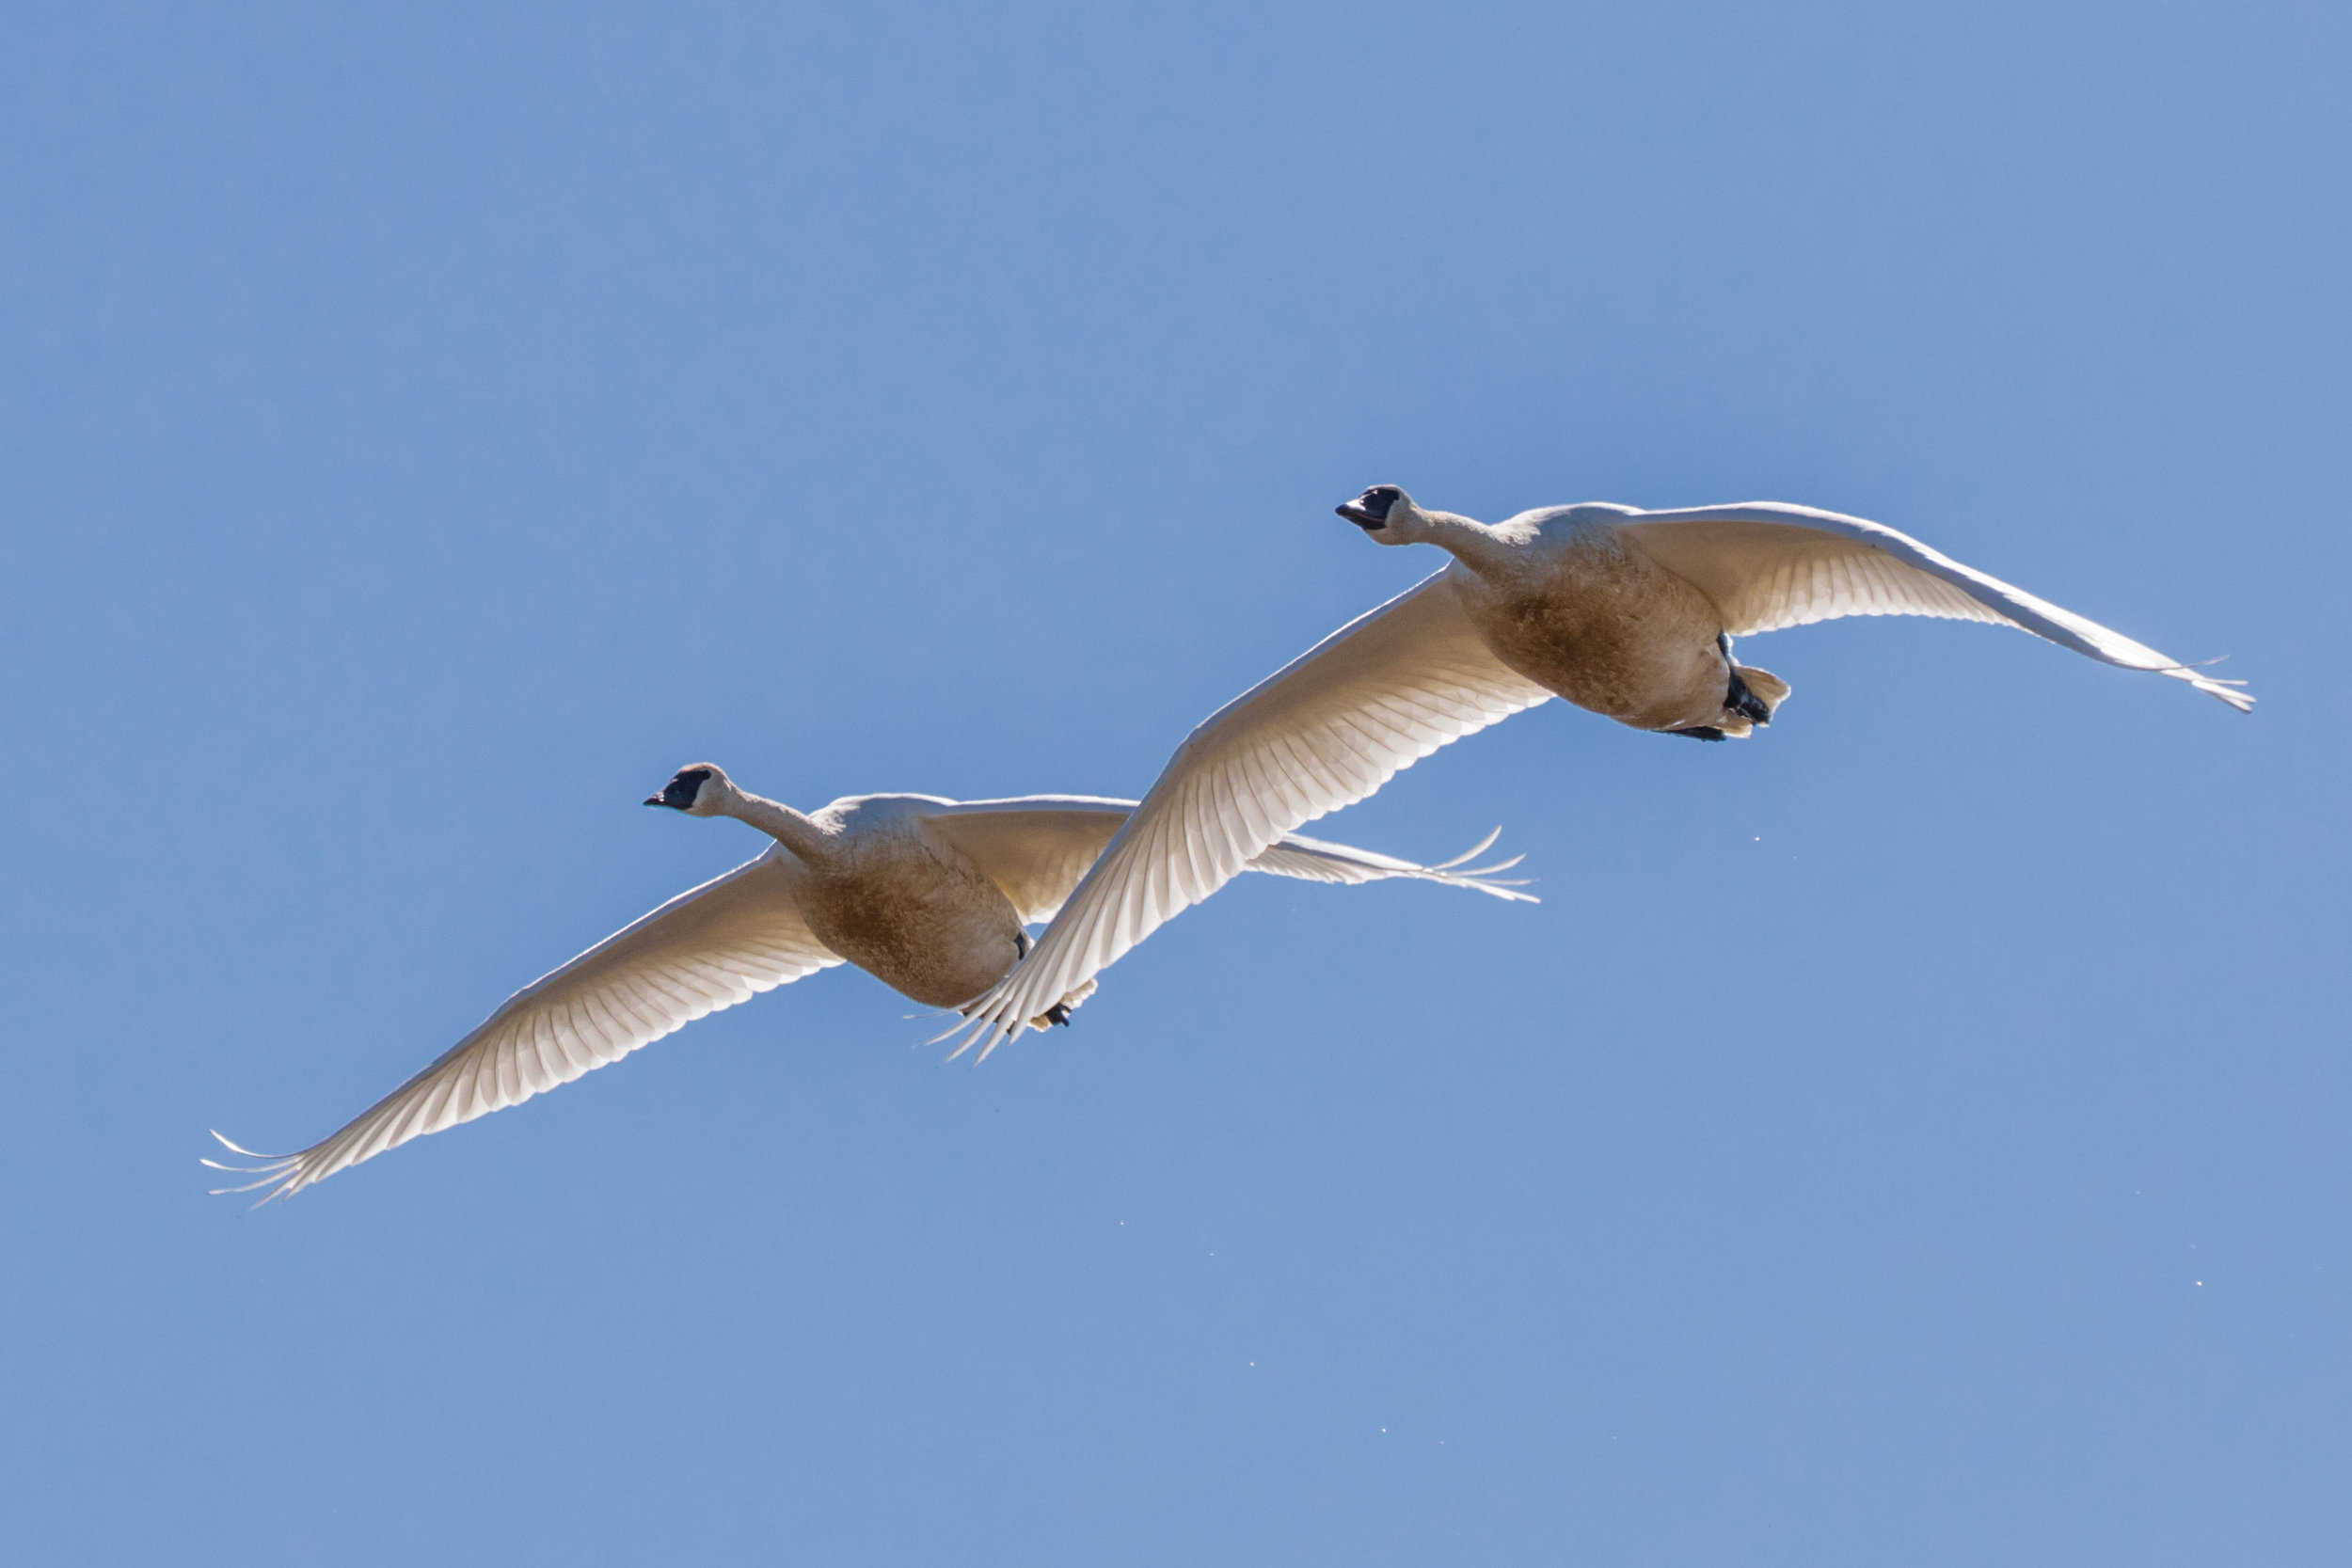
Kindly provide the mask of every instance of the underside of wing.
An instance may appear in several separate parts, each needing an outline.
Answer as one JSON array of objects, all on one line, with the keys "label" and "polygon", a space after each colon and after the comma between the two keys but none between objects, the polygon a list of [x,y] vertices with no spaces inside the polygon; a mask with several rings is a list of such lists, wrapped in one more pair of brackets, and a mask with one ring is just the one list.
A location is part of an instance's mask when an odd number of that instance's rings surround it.
[{"label": "underside of wing", "polygon": [[933,812],[925,818],[930,829],[969,857],[1008,895],[1025,924],[1050,921],[1136,807],[1136,801],[1079,796],[1040,796],[999,800],[961,802]]},{"label": "underside of wing", "polygon": [[262,1178],[234,1192],[266,1188],[264,1197],[281,1197],[407,1141],[513,1105],[608,1064],[701,1017],[842,960],[816,940],[801,915],[797,893],[801,864],[780,847],[675,898],[516,994],[450,1051],[328,1138],[292,1156],[252,1156],[267,1163],[254,1167],[215,1166]]},{"label": "underside of wing", "polygon": [[991,1049],[1142,940],[1156,926],[1214,892],[1295,827],[1370,795],[1396,772],[1441,746],[1548,698],[1549,693],[1501,664],[1473,626],[1444,572],[1351,624],[1201,723],[1185,741],[1129,821],[1120,830],[1027,958],[974,1007],[975,1037]]},{"label": "underside of wing", "polygon": [[1723,614],[1726,632],[1741,636],[1846,616],[1900,614],[2011,624],[2008,616],[1958,585],[1922,570],[1863,540],[1796,523],[1739,520],[1712,517],[1668,523],[1641,520],[1619,525],[1652,558],[1708,594]]},{"label": "underside of wing", "polygon": [[1652,559],[1708,594],[1732,635],[1748,635],[1851,615],[1913,615],[2009,624],[2106,663],[2170,675],[2245,711],[2253,702],[2228,682],[2209,677],[2130,638],[1956,561],[1892,529],[1860,518],[1780,503],[1758,502],[1683,511],[1631,513],[1617,530]]}]

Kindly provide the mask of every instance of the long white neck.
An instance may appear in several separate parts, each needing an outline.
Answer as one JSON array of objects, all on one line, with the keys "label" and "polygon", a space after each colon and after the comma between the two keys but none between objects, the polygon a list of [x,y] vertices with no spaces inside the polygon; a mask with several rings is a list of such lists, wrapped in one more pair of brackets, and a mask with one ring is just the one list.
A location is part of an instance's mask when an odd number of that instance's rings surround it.
[{"label": "long white neck", "polygon": [[821,868],[833,863],[839,856],[838,837],[818,827],[811,818],[783,803],[744,792],[729,784],[716,806],[717,813],[738,819],[771,836],[809,866]]},{"label": "long white neck", "polygon": [[1410,542],[1437,544],[1482,576],[1502,575],[1512,567],[1516,555],[1513,546],[1491,527],[1463,515],[1417,508]]}]

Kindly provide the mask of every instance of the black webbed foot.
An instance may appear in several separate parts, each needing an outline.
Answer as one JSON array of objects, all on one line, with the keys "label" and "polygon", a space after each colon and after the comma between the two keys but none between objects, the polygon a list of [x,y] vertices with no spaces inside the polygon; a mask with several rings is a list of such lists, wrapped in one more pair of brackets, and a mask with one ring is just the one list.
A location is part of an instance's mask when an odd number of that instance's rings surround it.
[{"label": "black webbed foot", "polygon": [[1071,1008],[1065,1003],[1057,1003],[1041,1015],[1048,1022],[1057,1026],[1067,1026],[1071,1017]]},{"label": "black webbed foot", "polygon": [[1760,726],[1770,725],[1772,714],[1770,706],[1755,694],[1735,669],[1729,677],[1725,704],[1726,709],[1742,715]]},{"label": "black webbed foot", "polygon": [[1690,726],[1658,732],[1665,734],[1699,739],[1703,741],[1723,741],[1726,739],[1725,731],[1712,726]]}]

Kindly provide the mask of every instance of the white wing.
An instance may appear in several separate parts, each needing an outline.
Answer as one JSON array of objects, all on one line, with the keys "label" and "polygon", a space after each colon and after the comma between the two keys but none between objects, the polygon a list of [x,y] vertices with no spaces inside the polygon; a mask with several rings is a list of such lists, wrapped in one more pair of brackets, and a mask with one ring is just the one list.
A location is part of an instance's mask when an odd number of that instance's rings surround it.
[{"label": "white wing", "polygon": [[[928,826],[971,858],[1007,894],[1025,925],[1051,920],[1136,806],[1133,801],[1082,796],[1041,796],[956,803],[927,815]],[[1430,866],[1358,847],[1288,834],[1255,857],[1242,869],[1321,882],[1352,885],[1396,878],[1432,880],[1508,899],[1535,900],[1495,876],[1518,863],[1518,858],[1474,868],[1464,864],[1490,847],[1500,831],[1465,854]]]},{"label": "white wing", "polygon": [[1008,895],[1025,925],[1050,920],[1136,806],[1133,801],[1081,796],[1040,796],[956,803],[927,812],[925,822],[931,831],[968,856]]},{"label": "white wing", "polygon": [[1664,512],[1632,512],[1616,528],[1654,560],[1705,592],[1722,612],[1726,631],[1740,636],[1850,615],[1908,614],[2011,625],[2106,663],[2171,675],[2245,712],[2254,702],[2229,682],[2207,676],[2122,635],[1948,558],[1897,531],[1865,519],[1783,503],[1762,502]]},{"label": "white wing", "polygon": [[983,1041],[983,1055],[1137,943],[1157,926],[1207,896],[1300,824],[1371,795],[1394,773],[1445,744],[1549,698],[1549,693],[1503,666],[1486,646],[1442,572],[1344,627],[1203,722],[1183,744],[1128,823],[1119,831],[1025,960],[974,1005],[971,1042]]},{"label": "white wing", "polygon": [[292,1156],[260,1156],[229,1144],[235,1152],[268,1162],[256,1167],[212,1166],[262,1178],[235,1191],[267,1187],[264,1198],[282,1197],[407,1141],[513,1105],[614,1061],[703,1016],[842,961],[817,940],[801,916],[797,895],[802,865],[780,847],[675,898],[518,992],[443,1055],[328,1138]]}]

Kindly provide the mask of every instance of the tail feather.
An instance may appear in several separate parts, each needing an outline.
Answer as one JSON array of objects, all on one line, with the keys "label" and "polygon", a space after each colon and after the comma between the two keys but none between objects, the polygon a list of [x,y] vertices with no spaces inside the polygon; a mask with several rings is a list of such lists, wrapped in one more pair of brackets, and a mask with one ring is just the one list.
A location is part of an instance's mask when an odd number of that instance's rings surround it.
[{"label": "tail feather", "polygon": [[1753,667],[1740,666],[1735,669],[1751,689],[1770,706],[1776,706],[1788,698],[1791,691],[1789,684],[1768,671]]},{"label": "tail feather", "polygon": [[1753,700],[1740,703],[1739,711],[1757,724],[1769,724],[1781,703],[1788,698],[1791,690],[1788,683],[1770,672],[1757,668],[1735,665],[1733,669],[1733,692],[1737,695],[1744,689],[1745,697]]}]

